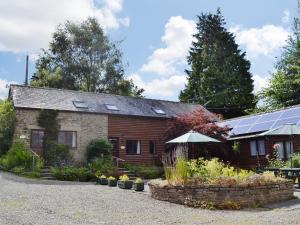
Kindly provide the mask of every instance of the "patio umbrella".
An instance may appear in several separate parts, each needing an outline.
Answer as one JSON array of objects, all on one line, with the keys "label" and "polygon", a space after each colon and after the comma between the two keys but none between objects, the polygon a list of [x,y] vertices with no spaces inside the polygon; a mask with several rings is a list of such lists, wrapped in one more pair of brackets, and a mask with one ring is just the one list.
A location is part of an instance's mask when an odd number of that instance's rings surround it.
[{"label": "patio umbrella", "polygon": [[291,145],[292,147],[293,136],[296,135],[300,135],[300,126],[293,124],[286,124],[281,126],[270,130],[262,133],[258,136],[289,136],[290,144],[290,150],[291,168],[292,166],[292,150]]},{"label": "patio umbrella", "polygon": [[[219,143],[220,141],[216,139],[210,137],[194,131],[189,131],[189,132],[178,137],[167,142],[165,143],[178,143],[176,144],[183,143]],[[194,156],[194,144],[193,146],[193,158]]]}]

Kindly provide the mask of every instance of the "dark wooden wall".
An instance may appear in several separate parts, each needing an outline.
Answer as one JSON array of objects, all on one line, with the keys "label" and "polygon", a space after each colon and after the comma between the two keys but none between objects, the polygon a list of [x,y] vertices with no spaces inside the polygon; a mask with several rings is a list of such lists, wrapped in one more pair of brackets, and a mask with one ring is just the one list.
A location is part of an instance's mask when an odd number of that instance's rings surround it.
[{"label": "dark wooden wall", "polygon": [[[167,119],[130,116],[109,115],[108,120],[108,136],[110,137],[119,138],[119,158],[126,160],[126,162],[130,163],[139,164],[156,164],[160,162],[160,158],[165,149],[165,145],[164,134],[167,124]],[[141,141],[141,155],[127,155],[126,153],[126,140],[137,140]],[[156,151],[154,155],[149,152],[149,141],[151,140],[156,142]],[[125,149],[122,149],[121,146],[125,146]]]},{"label": "dark wooden wall", "polygon": [[[231,149],[233,142],[229,142],[227,143],[229,152],[229,160],[232,164],[237,166],[241,168],[253,168],[257,167],[257,157],[255,156],[251,156],[250,147],[250,141],[256,139],[244,139],[240,140],[237,140],[241,142],[240,151],[238,154],[234,154]],[[286,141],[290,141],[288,136],[276,136],[272,137],[262,137],[265,141],[265,149],[266,155],[258,157],[261,166],[266,166],[267,162],[266,156],[268,153],[271,157],[272,156],[274,151],[273,147],[276,142]],[[300,137],[295,137],[294,140],[294,153],[300,153]]]}]

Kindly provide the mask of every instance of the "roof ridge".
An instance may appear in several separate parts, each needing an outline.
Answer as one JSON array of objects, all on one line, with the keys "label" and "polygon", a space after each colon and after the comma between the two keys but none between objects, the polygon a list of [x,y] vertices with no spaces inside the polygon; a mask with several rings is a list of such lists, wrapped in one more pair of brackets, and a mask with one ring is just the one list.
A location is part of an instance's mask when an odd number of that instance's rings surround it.
[{"label": "roof ridge", "polygon": [[86,94],[88,94],[101,95],[99,94],[106,95],[117,96],[127,98],[131,98],[139,100],[139,99],[148,101],[159,101],[173,103],[179,104],[183,104],[199,106],[203,106],[199,104],[189,103],[177,101],[168,100],[149,98],[143,98],[132,96],[127,96],[114,94],[101,92],[99,93],[85,91],[79,90],[74,90],[57,88],[45,87],[41,87],[29,86],[18,84],[10,84],[10,87],[13,86],[21,87],[26,88],[40,89],[49,90],[56,90],[69,92],[73,92],[78,93],[78,92]]},{"label": "roof ridge", "polygon": [[277,109],[272,110],[267,112],[261,112],[254,114],[246,115],[238,117],[232,118],[225,120],[224,120],[221,122],[231,121],[235,120],[249,117],[254,116],[262,115],[270,113],[278,112],[284,110],[290,109],[298,107],[300,107],[300,104],[296,104],[296,105],[284,107]]}]

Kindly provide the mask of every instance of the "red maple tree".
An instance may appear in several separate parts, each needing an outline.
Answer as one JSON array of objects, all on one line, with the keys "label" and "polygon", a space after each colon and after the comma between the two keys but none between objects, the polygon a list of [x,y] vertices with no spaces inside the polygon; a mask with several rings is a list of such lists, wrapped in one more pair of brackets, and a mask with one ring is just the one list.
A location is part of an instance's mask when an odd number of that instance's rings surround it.
[{"label": "red maple tree", "polygon": [[210,112],[203,108],[199,107],[199,108],[190,113],[180,115],[180,116],[172,118],[169,122],[165,134],[165,138],[167,141],[177,137],[183,134],[192,130],[211,137],[221,140],[223,140],[230,130],[228,126],[222,127],[217,125],[217,122],[221,120],[217,115]]}]

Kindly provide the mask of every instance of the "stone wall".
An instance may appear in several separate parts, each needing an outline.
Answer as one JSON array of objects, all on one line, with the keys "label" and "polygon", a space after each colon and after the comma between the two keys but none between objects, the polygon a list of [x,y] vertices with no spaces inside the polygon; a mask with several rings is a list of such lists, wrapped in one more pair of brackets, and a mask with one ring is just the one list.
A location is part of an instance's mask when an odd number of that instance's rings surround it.
[{"label": "stone wall", "polygon": [[[106,115],[94,114],[89,113],[67,112],[59,112],[57,119],[60,126],[60,130],[65,131],[77,131],[77,148],[69,150],[72,152],[75,161],[80,162],[84,162],[85,158],[86,147],[90,140],[97,138],[107,138],[108,134],[108,120]],[[14,139],[19,139],[22,135],[29,148],[30,144],[31,130],[34,129],[41,129],[37,123],[37,118],[39,114],[39,110],[29,109],[16,109],[16,119]],[[41,149],[33,149],[39,153],[41,153]]]},{"label": "stone wall", "polygon": [[218,208],[243,207],[253,207],[270,203],[284,201],[293,198],[293,184],[291,181],[287,181],[275,184],[261,185],[235,186],[203,185],[191,186],[174,186],[167,184],[162,184],[162,181],[152,181],[148,183],[151,192],[151,196],[156,199],[191,206],[198,207],[210,205]]}]

